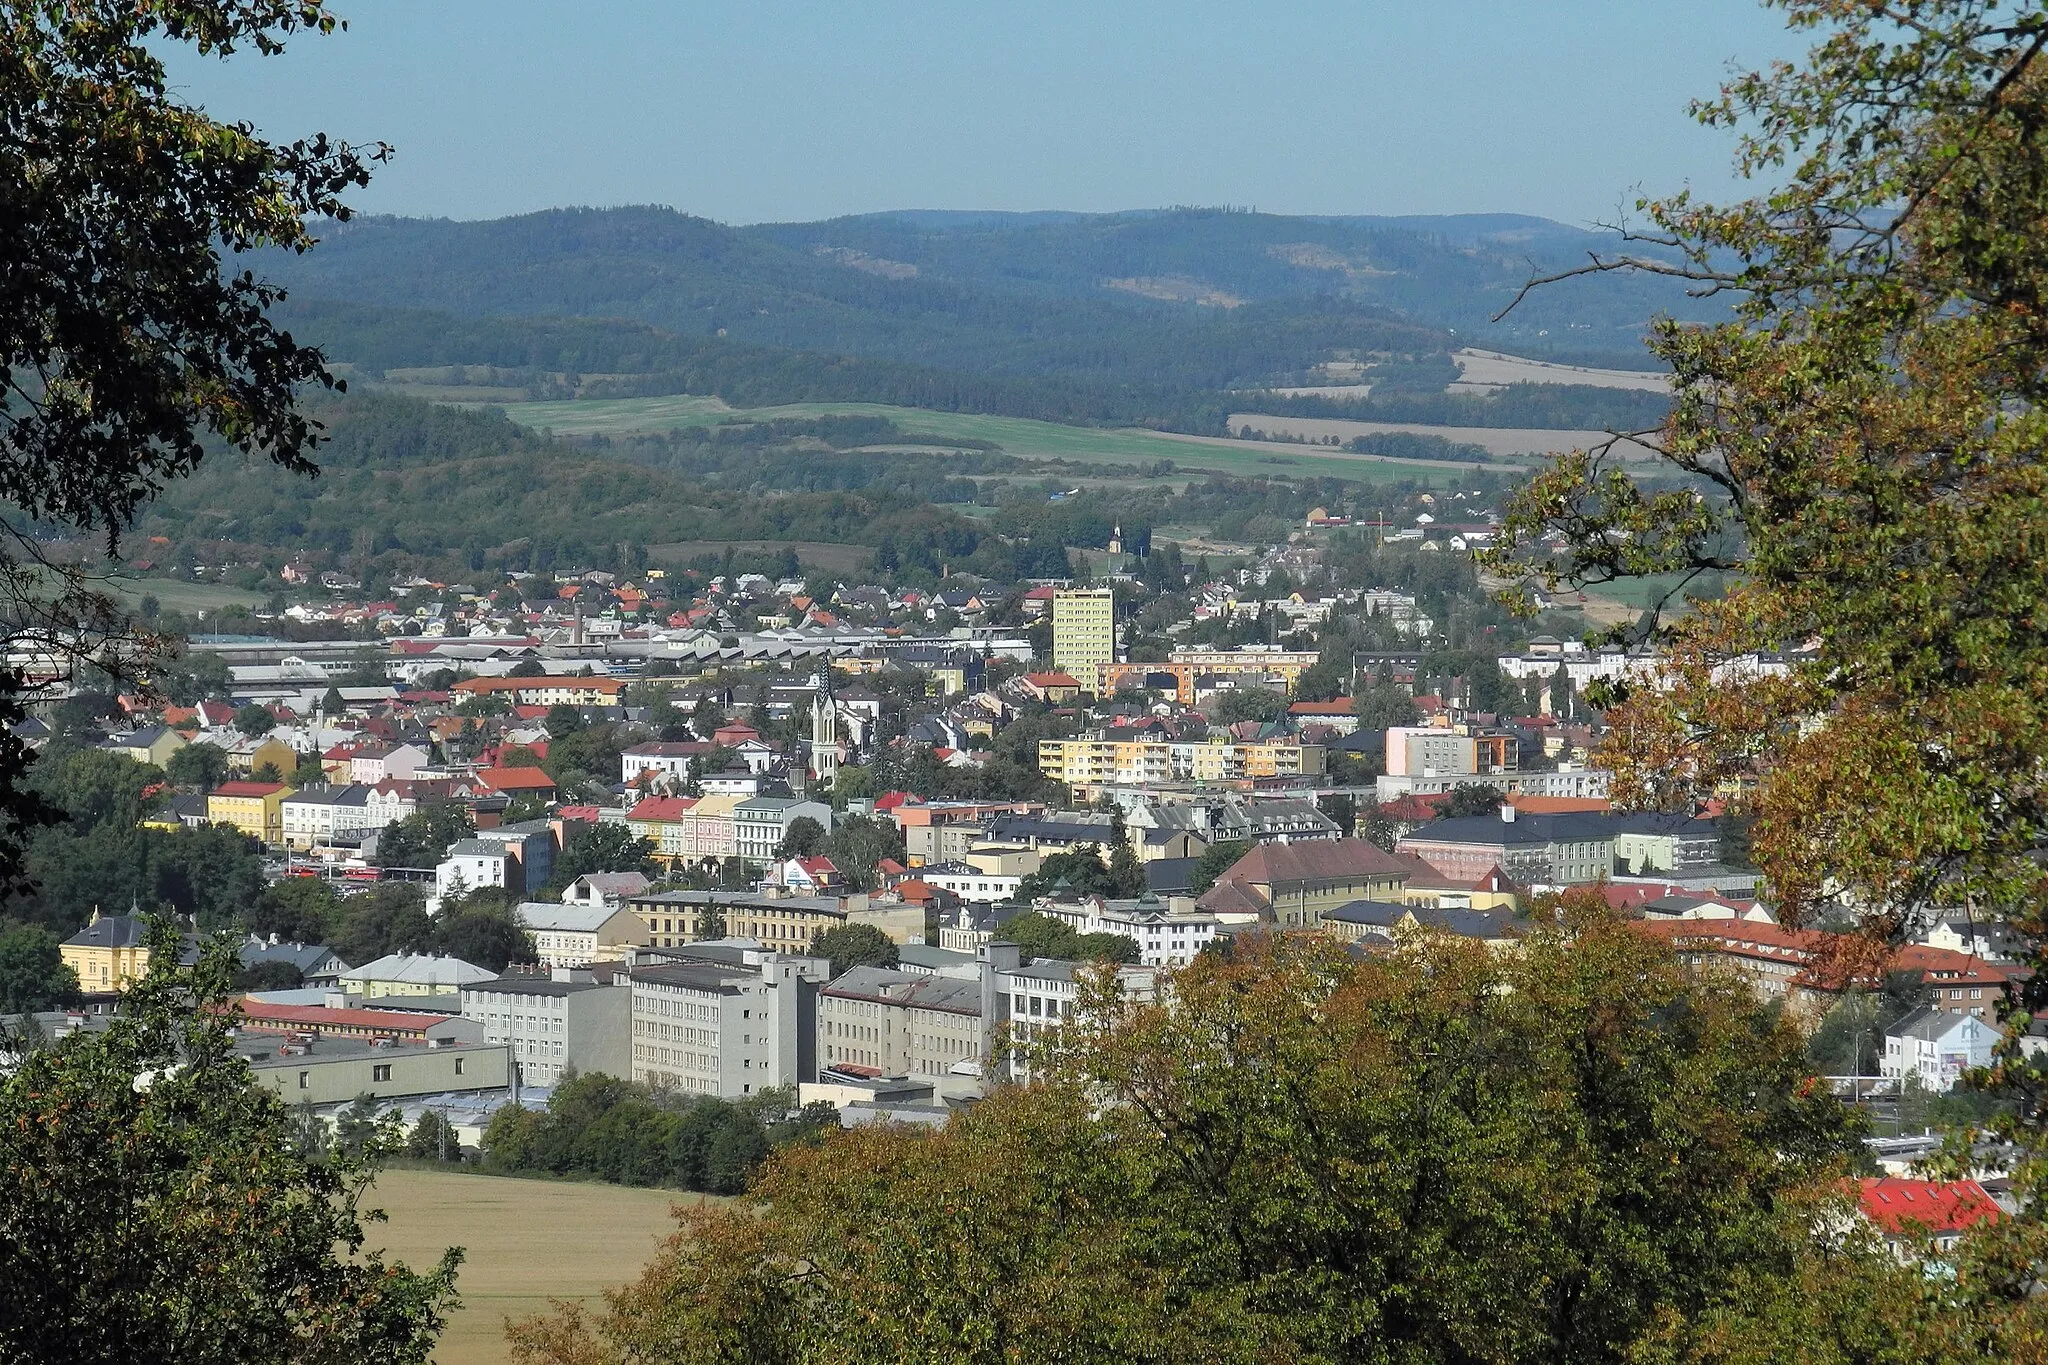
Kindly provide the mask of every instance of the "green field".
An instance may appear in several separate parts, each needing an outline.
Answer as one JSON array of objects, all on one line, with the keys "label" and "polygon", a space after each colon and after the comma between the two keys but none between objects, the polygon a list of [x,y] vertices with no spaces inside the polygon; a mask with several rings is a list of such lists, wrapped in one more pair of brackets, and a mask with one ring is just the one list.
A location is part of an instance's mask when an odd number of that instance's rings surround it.
[{"label": "green field", "polygon": [[503,411],[518,423],[566,435],[624,435],[729,421],[757,421],[841,414],[865,414],[891,418],[908,433],[940,443],[962,440],[993,442],[1018,459],[1142,466],[1170,459],[1182,471],[1212,471],[1239,476],[1328,476],[1363,482],[1412,478],[1424,483],[1450,483],[1453,469],[1468,472],[1468,466],[1360,455],[1314,446],[1189,437],[1137,429],[1085,428],[1018,418],[944,412],[866,403],[804,403],[754,409],[732,409],[716,398],[692,396],[502,404]]},{"label": "green field", "polygon": [[583,1301],[595,1306],[602,1291],[634,1279],[673,1229],[670,1206],[704,1196],[597,1184],[516,1179],[454,1172],[394,1169],[383,1171],[364,1199],[364,1207],[383,1207],[390,1221],[366,1226],[366,1245],[419,1269],[432,1265],[449,1245],[463,1247],[466,1255],[457,1282],[464,1306],[453,1315],[434,1358],[438,1365],[494,1365],[508,1358],[503,1332],[505,1320],[549,1312],[551,1299]]}]

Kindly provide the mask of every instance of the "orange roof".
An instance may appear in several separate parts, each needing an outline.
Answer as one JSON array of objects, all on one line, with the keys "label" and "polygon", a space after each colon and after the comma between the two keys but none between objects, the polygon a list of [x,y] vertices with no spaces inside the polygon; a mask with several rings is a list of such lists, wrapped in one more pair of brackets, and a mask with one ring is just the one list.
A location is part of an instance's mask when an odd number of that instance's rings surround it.
[{"label": "orange roof", "polygon": [[1293,703],[1289,708],[1290,714],[1301,715],[1341,716],[1353,714],[1354,709],[1353,698],[1337,698],[1323,701],[1301,701]]},{"label": "orange roof", "polygon": [[1859,1203],[1865,1216],[1888,1234],[1914,1231],[1955,1232],[1981,1222],[1997,1222],[2002,1213],[1980,1184],[1973,1180],[1941,1182],[1895,1177],[1878,1177],[1859,1180]]},{"label": "orange roof", "polygon": [[678,797],[656,797],[642,800],[628,812],[628,820],[653,821],[666,821],[679,819],[697,804],[696,798]]},{"label": "orange roof", "polygon": [[267,1003],[244,998],[239,1004],[246,1025],[257,1028],[288,1026],[292,1029],[317,1030],[322,1027],[376,1030],[393,1034],[424,1034],[428,1028],[447,1021],[451,1016],[439,1014]]},{"label": "orange roof", "polygon": [[477,774],[480,781],[499,792],[553,790],[555,783],[541,768],[528,766],[485,769]]},{"label": "orange roof", "polygon": [[1069,674],[1063,671],[1046,672],[1026,674],[1025,680],[1032,685],[1042,688],[1055,687],[1079,687],[1080,683]]},{"label": "orange roof", "polygon": [[1505,803],[1514,806],[1518,811],[1529,814],[1606,813],[1612,804],[1605,798],[1581,798],[1512,794],[1504,798]]}]

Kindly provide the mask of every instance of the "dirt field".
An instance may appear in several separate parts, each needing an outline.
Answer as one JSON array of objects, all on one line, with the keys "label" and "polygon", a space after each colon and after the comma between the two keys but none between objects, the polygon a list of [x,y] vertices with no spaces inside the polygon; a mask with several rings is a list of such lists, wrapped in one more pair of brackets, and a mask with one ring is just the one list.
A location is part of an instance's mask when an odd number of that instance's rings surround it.
[{"label": "dirt field", "polygon": [[366,1227],[366,1243],[416,1267],[431,1265],[450,1244],[467,1251],[457,1282],[465,1305],[452,1318],[434,1358],[438,1365],[495,1365],[508,1359],[503,1338],[504,1321],[547,1311],[552,1298],[597,1301],[602,1290],[634,1279],[673,1227],[670,1205],[700,1196],[596,1184],[546,1182],[434,1171],[386,1170],[364,1202],[387,1210],[391,1221]]},{"label": "dirt field", "polygon": [[1602,369],[1527,359],[1490,351],[1466,349],[1452,355],[1461,370],[1460,386],[1496,386],[1514,383],[1539,383],[1631,389],[1662,393],[1670,391],[1668,376],[1657,373]]}]

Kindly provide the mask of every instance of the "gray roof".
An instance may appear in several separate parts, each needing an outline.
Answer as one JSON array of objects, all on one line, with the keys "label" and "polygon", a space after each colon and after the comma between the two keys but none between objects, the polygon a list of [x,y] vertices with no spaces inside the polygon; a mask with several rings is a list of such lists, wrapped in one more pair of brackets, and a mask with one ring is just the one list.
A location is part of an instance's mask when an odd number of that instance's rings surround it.
[{"label": "gray roof", "polygon": [[981,1007],[980,982],[903,972],[869,966],[858,966],[850,969],[823,988],[822,995],[885,1002],[909,1008],[942,1010],[957,1013],[979,1014]]},{"label": "gray roof", "polygon": [[287,962],[305,975],[331,962],[335,971],[347,971],[349,966],[324,945],[295,942],[269,942],[252,935],[241,944],[238,951],[243,966],[247,967],[266,962]]},{"label": "gray roof", "polygon": [[610,984],[592,980],[570,981],[558,981],[549,976],[530,973],[507,975],[463,986],[463,993],[496,993],[535,996],[560,997],[600,988],[610,988]]},{"label": "gray roof", "polygon": [[385,981],[458,988],[495,977],[495,973],[455,957],[399,953],[387,955],[342,974],[343,982]]},{"label": "gray roof", "polygon": [[1990,1030],[1994,1037],[2003,1037],[2003,1031],[1993,1022],[1973,1016],[1945,1011],[1922,1004],[1884,1030],[1887,1038],[1911,1038],[1934,1043],[1947,1036],[1962,1024],[1974,1022]]},{"label": "gray roof", "polygon": [[630,974],[632,980],[719,994],[739,994],[742,982],[755,974],[744,971],[737,971],[708,963],[670,963],[658,966],[636,968]]},{"label": "gray roof", "polygon": [[498,857],[510,856],[504,844],[477,838],[457,840],[450,848],[448,857],[465,856]]},{"label": "gray roof", "polygon": [[65,944],[73,946],[104,948],[123,948],[139,946],[144,942],[147,934],[147,924],[143,918],[124,915],[103,916],[66,939]]},{"label": "gray roof", "polygon": [[1522,936],[1526,931],[1511,915],[1458,908],[1442,908],[1359,900],[1322,912],[1322,920],[1391,931],[1410,916],[1423,928],[1462,937],[1489,940]]},{"label": "gray roof", "polygon": [[339,786],[309,787],[296,791],[284,800],[284,804],[351,806],[366,806],[371,789],[367,784],[346,784]]},{"label": "gray roof", "polygon": [[528,929],[564,932],[595,932],[616,915],[629,913],[616,907],[604,904],[590,906],[530,901],[519,904],[516,913],[519,922]]}]

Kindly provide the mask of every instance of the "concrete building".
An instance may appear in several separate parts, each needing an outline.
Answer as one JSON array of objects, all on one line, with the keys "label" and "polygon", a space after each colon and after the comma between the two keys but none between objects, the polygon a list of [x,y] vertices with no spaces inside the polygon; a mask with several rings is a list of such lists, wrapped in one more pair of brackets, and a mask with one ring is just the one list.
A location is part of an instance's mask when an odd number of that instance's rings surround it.
[{"label": "concrete building", "polygon": [[632,991],[623,974],[600,982],[591,971],[558,968],[548,974],[508,975],[470,985],[460,992],[462,1015],[482,1026],[484,1041],[508,1048],[523,1085],[552,1086],[563,1080],[570,1069],[580,1074],[600,1073],[625,1079],[632,1075]]},{"label": "concrete building", "polygon": [[1131,938],[1139,947],[1141,965],[1152,967],[1183,967],[1213,941],[1219,922],[1215,915],[1194,909],[1192,902],[1184,899],[1178,912],[1154,896],[1123,900],[1094,897],[1075,903],[1055,902],[1039,906],[1040,912],[1067,923],[1078,934],[1109,933]]},{"label": "concrete building", "polygon": [[531,820],[476,831],[475,840],[500,845],[516,859],[523,882],[517,877],[504,884],[519,894],[532,894],[552,878],[554,857],[557,845],[554,827],[548,820]]},{"label": "concrete building", "polygon": [[649,936],[641,918],[626,908],[603,903],[587,905],[527,901],[519,904],[515,912],[519,922],[531,933],[541,965],[551,968],[587,968],[598,962],[615,962],[630,958],[633,948],[648,945]]},{"label": "concrete building", "polygon": [[1079,793],[1114,787],[1143,787],[1176,784],[1246,784],[1261,778],[1323,775],[1327,770],[1326,748],[1289,738],[1261,742],[1240,742],[1209,740],[1169,740],[1105,733],[1068,739],[1048,739],[1039,741],[1039,768],[1046,777],[1062,782]]},{"label": "concrete building", "polygon": [[1060,590],[1053,596],[1052,613],[1054,667],[1092,687],[1097,679],[1099,666],[1115,662],[1115,606],[1113,589],[1107,587]]},{"label": "concrete building", "polygon": [[818,1007],[818,1066],[888,1077],[909,1076],[934,1082],[941,1094],[980,1094],[987,1033],[982,1020],[982,989],[979,981],[869,967],[855,967],[826,985],[820,992]]},{"label": "concrete building", "polygon": [[472,838],[457,841],[450,847],[448,857],[436,867],[436,899],[453,896],[484,887],[509,888],[523,893],[524,886],[512,887],[513,881],[524,883],[524,874],[515,857],[504,844]]},{"label": "concrete building", "polygon": [[685,1092],[738,1098],[816,1078],[817,995],[830,969],[824,960],[756,951],[740,953],[738,961],[693,960],[635,967],[631,972],[632,1080]]},{"label": "concrete building", "polygon": [[1290,928],[1316,928],[1323,912],[1354,901],[1403,902],[1405,887],[1412,874],[1412,864],[1366,841],[1348,838],[1295,844],[1266,843],[1255,847],[1221,875],[1215,885],[1196,901],[1196,906],[1226,922],[1264,922]]},{"label": "concrete building", "polygon": [[411,1042],[392,1039],[321,1038],[300,1040],[244,1031],[237,1034],[237,1050],[248,1062],[257,1083],[269,1086],[287,1103],[314,1107],[343,1106],[366,1094],[381,1102],[452,1093],[504,1090],[512,1084],[511,1054],[503,1045],[441,1041]]}]

